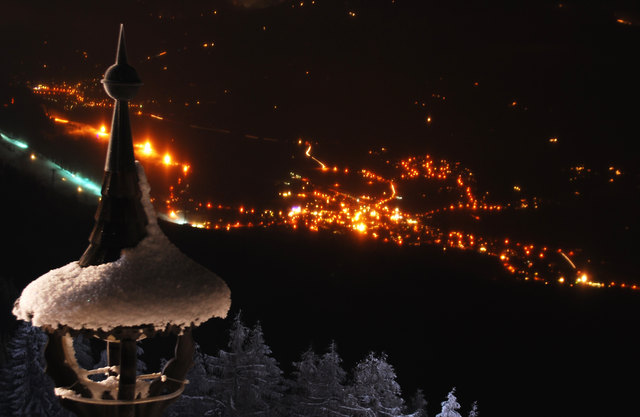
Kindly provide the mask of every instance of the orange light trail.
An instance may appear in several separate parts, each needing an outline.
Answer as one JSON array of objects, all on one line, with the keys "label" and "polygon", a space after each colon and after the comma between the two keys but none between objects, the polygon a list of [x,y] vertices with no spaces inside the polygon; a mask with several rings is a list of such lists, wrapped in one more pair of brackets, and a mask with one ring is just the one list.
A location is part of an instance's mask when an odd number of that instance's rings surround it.
[{"label": "orange light trail", "polygon": [[574,269],[576,269],[576,266],[571,260],[568,256],[561,251],[560,250],[560,255],[563,256],[572,267]]},{"label": "orange light trail", "polygon": [[317,163],[318,163],[323,171],[328,170],[328,169],[325,164],[310,154],[311,150],[311,145],[309,145],[305,153],[306,156],[309,157]]}]

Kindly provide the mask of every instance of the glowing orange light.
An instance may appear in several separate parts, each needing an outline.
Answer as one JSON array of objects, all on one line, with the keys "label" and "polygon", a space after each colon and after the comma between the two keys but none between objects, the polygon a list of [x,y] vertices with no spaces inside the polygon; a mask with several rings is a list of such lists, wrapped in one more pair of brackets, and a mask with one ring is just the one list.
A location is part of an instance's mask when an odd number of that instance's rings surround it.
[{"label": "glowing orange light", "polygon": [[166,165],[170,165],[172,160],[170,155],[168,153],[164,155],[163,162]]},{"label": "glowing orange light", "polygon": [[143,153],[148,156],[152,154],[153,152],[153,150],[149,141],[146,141],[143,148]]}]

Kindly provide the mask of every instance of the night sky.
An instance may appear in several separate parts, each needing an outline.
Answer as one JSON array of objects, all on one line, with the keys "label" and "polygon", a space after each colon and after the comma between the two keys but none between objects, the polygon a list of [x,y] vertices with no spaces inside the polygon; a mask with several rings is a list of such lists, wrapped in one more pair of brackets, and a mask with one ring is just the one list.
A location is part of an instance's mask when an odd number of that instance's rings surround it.
[{"label": "night sky", "polygon": [[[618,384],[636,371],[638,293],[627,287],[639,284],[637,252],[640,235],[640,157],[635,149],[638,138],[640,9],[634,1],[533,1],[529,2],[333,1],[238,0],[201,2],[112,2],[99,7],[85,2],[4,2],[0,19],[0,131],[32,144],[43,155],[99,181],[106,143],[93,140],[101,124],[108,127],[111,109],[99,81],[114,58],[119,23],[125,23],[129,59],[145,84],[132,104],[134,140],[147,141],[175,159],[175,172],[149,159],[145,164],[160,213],[220,230],[205,231],[167,224],[168,234],[185,252],[224,277],[231,287],[235,311],[242,309],[250,320],[260,320],[277,358],[288,364],[311,344],[319,351],[334,338],[349,364],[373,350],[387,351],[407,397],[418,387],[424,387],[432,414],[453,384],[466,402],[478,399],[482,415],[610,415],[637,412],[631,401],[638,383]],[[342,199],[352,211],[346,225],[324,223],[305,212],[310,192]],[[359,223],[358,209],[369,216],[373,206],[382,213],[382,201],[394,204],[403,227]],[[409,165],[430,160],[451,178],[411,179]],[[22,276],[15,260],[10,270],[17,288],[37,277]],[[35,227],[13,228],[27,236],[18,240],[13,254],[21,253]],[[82,91],[82,100],[49,89],[70,86]],[[84,246],[86,220],[69,236]],[[347,201],[355,195],[372,204],[365,210]],[[202,331],[202,344],[215,350],[217,344]],[[80,254],[68,253],[59,264],[40,265],[46,271]],[[283,212],[267,225],[265,212]],[[61,196],[45,194],[54,208]],[[72,133],[70,126],[83,127],[86,133]],[[328,217],[341,215],[327,204]],[[413,232],[413,223],[431,232]],[[552,404],[567,399],[556,411]],[[214,212],[204,210],[211,201]]]}]

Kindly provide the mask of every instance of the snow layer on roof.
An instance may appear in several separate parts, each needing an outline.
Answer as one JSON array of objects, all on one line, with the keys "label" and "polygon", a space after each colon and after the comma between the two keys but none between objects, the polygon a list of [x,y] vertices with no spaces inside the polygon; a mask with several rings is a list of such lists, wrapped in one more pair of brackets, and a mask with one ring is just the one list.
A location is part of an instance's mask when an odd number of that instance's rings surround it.
[{"label": "snow layer on roof", "polygon": [[136,247],[123,250],[120,259],[110,263],[94,266],[82,267],[75,261],[45,274],[29,284],[15,303],[13,313],[16,317],[40,327],[68,326],[74,329],[87,329],[109,331],[119,326],[133,326],[152,325],[158,331],[172,325],[181,327],[196,326],[213,317],[225,318],[230,305],[230,290],[221,278],[189,258],[170,242],[158,226],[156,214],[150,200],[150,188],[142,167],[138,164],[138,173],[143,205],[148,218],[147,235]]}]

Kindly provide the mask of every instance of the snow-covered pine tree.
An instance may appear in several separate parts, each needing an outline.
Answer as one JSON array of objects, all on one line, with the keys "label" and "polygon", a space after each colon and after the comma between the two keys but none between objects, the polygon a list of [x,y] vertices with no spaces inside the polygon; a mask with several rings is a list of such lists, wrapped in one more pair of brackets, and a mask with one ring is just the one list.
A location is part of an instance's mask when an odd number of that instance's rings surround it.
[{"label": "snow-covered pine tree", "polygon": [[326,416],[340,414],[344,412],[343,408],[346,404],[346,399],[347,393],[344,385],[346,377],[346,373],[341,365],[342,360],[337,352],[337,347],[334,341],[329,346],[328,350],[320,359],[318,365],[318,371],[319,393],[324,402],[323,410],[325,411],[321,416]]},{"label": "snow-covered pine tree", "polygon": [[245,357],[245,345],[249,330],[242,322],[240,316],[239,312],[235,318],[229,333],[228,351],[220,350],[217,357],[213,359],[212,368],[218,378],[214,386],[214,394],[216,399],[224,405],[223,416],[229,416],[238,415],[235,408],[235,404],[240,394],[240,378],[238,374],[238,369],[242,367],[247,361]]},{"label": "snow-covered pine tree", "polygon": [[322,357],[318,357],[313,351],[309,350],[302,355],[300,362],[293,363],[296,369],[294,373],[295,379],[291,409],[291,415],[317,417],[332,416],[345,414],[346,398],[346,391],[343,384],[346,374],[341,365],[341,359],[337,352],[336,345],[332,342],[328,351]]},{"label": "snow-covered pine tree", "polygon": [[296,386],[295,390],[299,390],[303,392],[311,391],[313,382],[315,381],[319,359],[318,355],[310,348],[302,354],[299,362],[293,362],[294,370],[293,372],[294,382]]},{"label": "snow-covered pine tree", "polygon": [[146,364],[142,359],[144,352],[143,348],[138,344],[137,345],[136,353],[137,355],[136,370],[138,375],[144,374],[145,373],[147,369],[147,365]]},{"label": "snow-covered pine tree", "polygon": [[401,396],[400,386],[396,381],[396,375],[392,366],[387,361],[387,356],[383,354],[377,357],[371,352],[366,358],[358,363],[354,370],[354,380],[353,393],[358,405],[367,411],[366,415],[382,416],[386,417],[391,416],[401,416],[404,406],[404,402]]},{"label": "snow-covered pine tree", "polygon": [[477,401],[475,401],[472,403],[472,407],[469,413],[468,417],[478,417],[479,415]]},{"label": "snow-covered pine tree", "polygon": [[424,396],[424,393],[422,389],[417,389],[414,395],[411,399],[410,404],[410,412],[409,416],[414,417],[426,417],[427,413],[426,412],[427,402]]},{"label": "snow-covered pine tree", "polygon": [[455,392],[455,387],[447,394],[447,399],[441,403],[442,408],[441,412],[435,417],[462,417],[457,411],[461,407],[456,398],[454,394]]},{"label": "snow-covered pine tree", "polygon": [[73,339],[73,344],[75,355],[77,361],[80,366],[86,369],[92,369],[95,363],[93,356],[90,340],[88,337],[82,334],[80,334]]},{"label": "snow-covered pine tree", "polygon": [[269,346],[265,342],[262,328],[259,322],[251,329],[247,351],[249,355],[253,360],[256,371],[253,375],[258,383],[260,395],[270,410],[266,415],[278,415],[282,414],[282,405],[285,388],[283,374],[276,359],[272,356],[272,352]]},{"label": "snow-covered pine tree", "polygon": [[302,354],[299,362],[293,362],[294,369],[293,374],[293,381],[290,382],[290,392],[287,399],[289,414],[293,416],[311,416],[316,404],[313,400],[315,396],[315,384],[319,359],[317,354],[310,348]]},{"label": "snow-covered pine tree", "polygon": [[277,362],[271,355],[271,349],[265,344],[261,326],[257,325],[250,331],[242,322],[238,313],[230,330],[229,351],[221,350],[217,358],[213,360],[212,366],[217,376],[214,388],[214,394],[217,400],[224,404],[223,416],[276,416],[281,414],[282,409],[281,405],[284,388],[282,373],[278,366]]},{"label": "snow-covered pine tree", "polygon": [[177,401],[170,406],[165,413],[167,417],[206,416],[217,416],[222,413],[223,405],[214,398],[213,391],[215,384],[215,378],[211,370],[212,357],[201,352],[200,347],[196,342],[192,368],[189,371],[186,377],[188,381],[183,394],[179,397]]},{"label": "snow-covered pine tree", "polygon": [[200,347],[196,342],[192,368],[191,368],[187,374],[187,378],[189,382],[185,388],[184,394],[195,396],[205,396],[211,394],[215,385],[214,376],[209,368],[211,367],[212,357],[203,353],[200,348]]},{"label": "snow-covered pine tree", "polygon": [[15,331],[14,326],[14,322],[10,313],[13,303],[20,294],[14,284],[12,279],[8,276],[0,275],[0,368],[3,368],[9,357],[7,351],[8,345]]},{"label": "snow-covered pine tree", "polygon": [[47,341],[46,335],[39,329],[27,323],[21,323],[18,327],[14,336],[8,346],[9,359],[0,373],[0,414],[4,417],[72,417],[69,412],[63,409],[54,393],[54,386],[52,381],[45,373],[44,349]]}]

